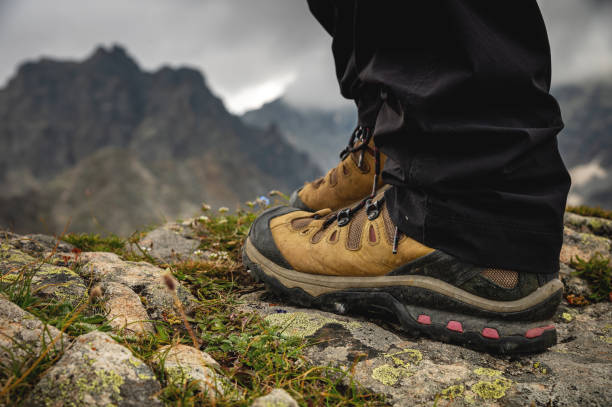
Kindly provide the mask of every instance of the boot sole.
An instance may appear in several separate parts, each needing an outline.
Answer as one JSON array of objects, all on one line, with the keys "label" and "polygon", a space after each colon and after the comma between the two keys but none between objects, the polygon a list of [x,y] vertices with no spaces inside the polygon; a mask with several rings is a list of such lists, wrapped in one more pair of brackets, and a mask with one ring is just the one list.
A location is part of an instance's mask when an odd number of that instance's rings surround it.
[{"label": "boot sole", "polygon": [[457,344],[477,350],[497,354],[515,354],[540,352],[556,344],[557,336],[555,327],[547,320],[553,316],[561,299],[563,286],[559,280],[552,280],[524,298],[514,301],[497,301],[481,298],[442,281],[430,277],[414,275],[366,277],[348,277],[315,275],[298,272],[278,265],[261,254],[247,237],[243,250],[243,259],[253,276],[263,282],[269,290],[291,303],[306,307],[317,308],[336,313],[355,313],[378,319],[382,313],[394,315],[408,333],[418,333],[440,341]]}]

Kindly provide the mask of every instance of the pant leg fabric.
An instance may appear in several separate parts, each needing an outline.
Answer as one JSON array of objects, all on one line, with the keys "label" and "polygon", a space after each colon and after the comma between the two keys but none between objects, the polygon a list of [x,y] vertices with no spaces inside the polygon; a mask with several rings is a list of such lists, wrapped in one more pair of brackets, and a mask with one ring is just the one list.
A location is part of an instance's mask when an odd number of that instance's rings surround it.
[{"label": "pant leg fabric", "polygon": [[357,103],[360,124],[373,127],[375,144],[389,157],[382,179],[395,186],[386,194],[391,216],[402,232],[422,243],[479,265],[540,273],[558,272],[563,225],[563,216],[570,179],[558,151],[556,136],[563,126],[559,106],[549,92],[551,74],[550,51],[546,29],[536,0],[509,1],[453,0],[403,1],[309,0],[310,10],[333,38],[332,47],[341,94]]}]

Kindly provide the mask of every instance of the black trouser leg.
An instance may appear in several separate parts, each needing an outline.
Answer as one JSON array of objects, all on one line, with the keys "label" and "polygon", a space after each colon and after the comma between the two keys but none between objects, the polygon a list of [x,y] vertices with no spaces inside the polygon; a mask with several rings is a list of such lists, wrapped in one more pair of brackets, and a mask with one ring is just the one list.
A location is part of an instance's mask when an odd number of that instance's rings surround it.
[{"label": "black trouser leg", "polygon": [[480,265],[543,273],[556,272],[562,240],[563,215],[570,179],[558,152],[556,136],[563,126],[558,105],[550,93],[550,53],[546,30],[536,0],[501,1],[467,0],[387,1],[309,0],[311,11],[333,37],[333,52],[342,95],[357,102],[360,124],[374,127],[374,141],[390,159],[383,173],[386,182],[396,186],[387,195],[392,218],[404,233],[428,245]]}]

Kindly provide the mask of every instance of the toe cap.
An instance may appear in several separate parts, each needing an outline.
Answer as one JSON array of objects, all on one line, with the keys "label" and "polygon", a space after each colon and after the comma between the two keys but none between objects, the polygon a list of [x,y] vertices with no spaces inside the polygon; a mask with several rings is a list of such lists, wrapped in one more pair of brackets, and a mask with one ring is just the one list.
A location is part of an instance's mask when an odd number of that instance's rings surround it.
[{"label": "toe cap", "polygon": [[281,253],[275,243],[269,226],[271,219],[299,210],[295,208],[286,206],[278,206],[265,211],[255,220],[250,229],[249,234],[250,241],[261,254],[275,263],[286,268],[292,268],[286,260]]},{"label": "toe cap", "polygon": [[291,194],[289,202],[289,205],[294,208],[297,208],[304,211],[314,212],[314,210],[310,208],[303,202],[299,196],[299,192],[301,191],[301,187],[300,189],[296,190]]}]

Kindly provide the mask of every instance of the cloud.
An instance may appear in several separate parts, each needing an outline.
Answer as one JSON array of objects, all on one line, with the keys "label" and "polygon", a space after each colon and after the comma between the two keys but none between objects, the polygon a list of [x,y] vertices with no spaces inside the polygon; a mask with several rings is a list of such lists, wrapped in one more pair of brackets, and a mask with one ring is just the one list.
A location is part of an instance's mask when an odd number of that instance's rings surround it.
[{"label": "cloud", "polygon": [[[237,102],[236,97],[257,89],[263,100],[271,95],[261,92],[261,87],[267,84],[283,85],[282,93],[289,86],[306,91],[303,98],[294,92],[292,98],[296,102],[312,100],[311,89],[327,89],[336,87],[331,58],[330,39],[308,11],[306,0],[183,0],[179,1],[151,0],[110,0],[90,2],[79,0],[56,0],[49,2],[30,0],[0,0],[0,49],[4,50],[0,63],[0,84],[5,83],[21,62],[44,56],[67,59],[84,58],[98,45],[122,44],[145,69],[156,69],[163,65],[186,65],[198,68],[204,72],[213,89],[225,99],[231,101],[230,107],[238,111],[250,106]],[[337,92],[323,92],[327,98],[317,100],[325,107],[342,103]],[[303,84],[306,77],[318,83]]]},{"label": "cloud", "polygon": [[[163,65],[196,67],[204,72],[213,90],[225,99],[231,109],[238,112],[250,107],[255,107],[280,93],[285,93],[292,103],[312,107],[330,107],[348,103],[339,96],[330,49],[331,40],[308,11],[306,0],[106,0],[102,1],[66,0],[43,1],[34,0],[0,0],[0,87],[13,74],[19,63],[45,56],[67,59],[80,59],[85,57],[98,45],[122,44],[145,69],[156,69]],[[612,70],[612,5],[610,1],[580,0],[540,0],[551,37],[554,67],[553,79],[555,83],[569,82]]]},{"label": "cloud", "polygon": [[607,75],[612,77],[612,1],[606,0],[539,0],[540,6],[546,22],[551,44],[551,49],[553,65],[553,84],[558,85],[580,81],[596,76]]}]

